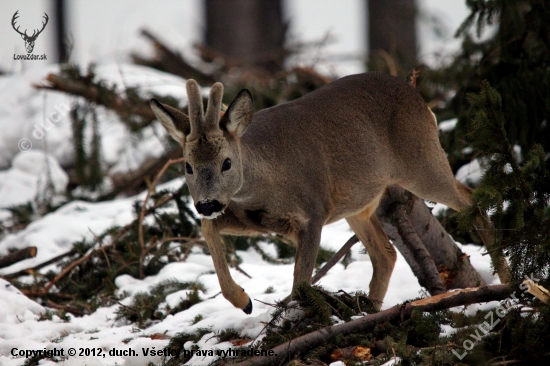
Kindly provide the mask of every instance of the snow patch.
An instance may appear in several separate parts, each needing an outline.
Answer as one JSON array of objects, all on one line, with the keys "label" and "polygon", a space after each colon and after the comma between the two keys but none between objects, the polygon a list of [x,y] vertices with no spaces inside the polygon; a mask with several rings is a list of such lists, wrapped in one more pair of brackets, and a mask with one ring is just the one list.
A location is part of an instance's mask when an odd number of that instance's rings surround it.
[{"label": "snow patch", "polygon": [[12,163],[12,167],[4,171],[0,171],[0,208],[6,208],[11,206],[25,204],[33,201],[38,194],[43,192],[47,189],[50,181],[54,192],[59,194],[63,193],[69,180],[68,176],[60,166],[56,158],[39,150],[33,151],[21,152],[15,156]]},{"label": "snow patch", "polygon": [[456,174],[456,179],[464,184],[470,185],[470,184],[475,186],[478,185],[485,171],[481,166],[478,159],[473,159],[470,163],[466,164],[459,169]]},{"label": "snow patch", "polygon": [[440,122],[439,121],[438,127],[437,125],[439,131],[445,133],[454,130],[458,121],[457,117],[453,119],[448,120]]}]

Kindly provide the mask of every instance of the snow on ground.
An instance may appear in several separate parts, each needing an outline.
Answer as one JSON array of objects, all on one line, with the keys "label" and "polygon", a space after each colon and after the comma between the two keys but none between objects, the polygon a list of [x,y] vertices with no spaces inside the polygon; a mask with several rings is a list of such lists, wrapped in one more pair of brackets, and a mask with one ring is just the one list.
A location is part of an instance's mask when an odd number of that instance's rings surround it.
[{"label": "snow on ground", "polygon": [[0,172],[0,208],[4,208],[16,205],[21,205],[34,200],[37,193],[42,192],[47,189],[48,182],[51,182],[53,193],[61,194],[64,193],[68,182],[68,177],[64,170],[60,167],[56,159],[42,151],[28,151],[17,154],[13,160],[11,168]]}]

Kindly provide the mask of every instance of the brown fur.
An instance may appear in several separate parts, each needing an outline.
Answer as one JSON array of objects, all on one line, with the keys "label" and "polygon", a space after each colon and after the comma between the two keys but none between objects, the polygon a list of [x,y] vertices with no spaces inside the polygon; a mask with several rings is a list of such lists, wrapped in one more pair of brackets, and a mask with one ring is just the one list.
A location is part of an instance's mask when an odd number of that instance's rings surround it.
[{"label": "brown fur", "polygon": [[[248,296],[231,278],[221,248],[219,232],[248,234],[255,233],[279,233],[298,243],[294,274],[294,288],[301,282],[310,282],[319,245],[322,226],[345,217],[366,248],[372,260],[374,272],[369,295],[381,305],[397,257],[374,213],[380,199],[388,186],[397,184],[425,199],[442,203],[458,210],[471,202],[468,189],[455,180],[439,141],[433,114],[416,91],[400,79],[381,73],[369,73],[345,77],[294,101],[253,113],[252,100],[248,91],[241,91],[223,116],[209,109],[203,117],[198,85],[193,81],[188,81],[190,132],[182,142],[181,121],[188,118],[182,113],[174,117],[174,111],[157,102],[151,102],[153,110],[171,135],[184,146],[184,156],[195,172],[185,175],[195,203],[216,200],[224,205],[224,213],[212,220],[203,219],[203,233],[213,258],[223,294],[236,307],[245,308],[249,302]],[[216,83],[212,90],[208,105],[219,108],[223,91],[221,84]],[[226,158],[231,158],[232,168],[226,171],[220,169]]]}]

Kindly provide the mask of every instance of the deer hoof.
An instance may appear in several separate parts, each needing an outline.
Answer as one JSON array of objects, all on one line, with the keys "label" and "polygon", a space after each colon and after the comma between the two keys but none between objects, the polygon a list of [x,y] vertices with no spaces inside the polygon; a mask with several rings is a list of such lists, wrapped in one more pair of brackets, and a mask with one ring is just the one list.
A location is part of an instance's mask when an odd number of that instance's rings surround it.
[{"label": "deer hoof", "polygon": [[251,300],[249,298],[249,301],[247,305],[242,309],[247,315],[251,314],[253,307]]}]

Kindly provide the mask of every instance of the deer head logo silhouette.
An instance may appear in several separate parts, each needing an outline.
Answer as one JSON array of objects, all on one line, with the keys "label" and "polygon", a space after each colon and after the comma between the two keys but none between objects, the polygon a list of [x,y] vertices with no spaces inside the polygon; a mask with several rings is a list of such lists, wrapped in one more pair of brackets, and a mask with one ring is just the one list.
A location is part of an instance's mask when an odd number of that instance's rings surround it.
[{"label": "deer head logo silhouette", "polygon": [[32,53],[36,40],[38,36],[44,29],[47,24],[49,19],[47,14],[44,15],[45,20],[42,24],[42,29],[39,30],[37,29],[34,30],[32,35],[28,35],[26,30],[23,32],[19,31],[19,25],[16,29],[16,20],[19,16],[17,10],[12,19],[12,26],[17,33],[19,33],[25,42],[25,47],[28,54]]}]

